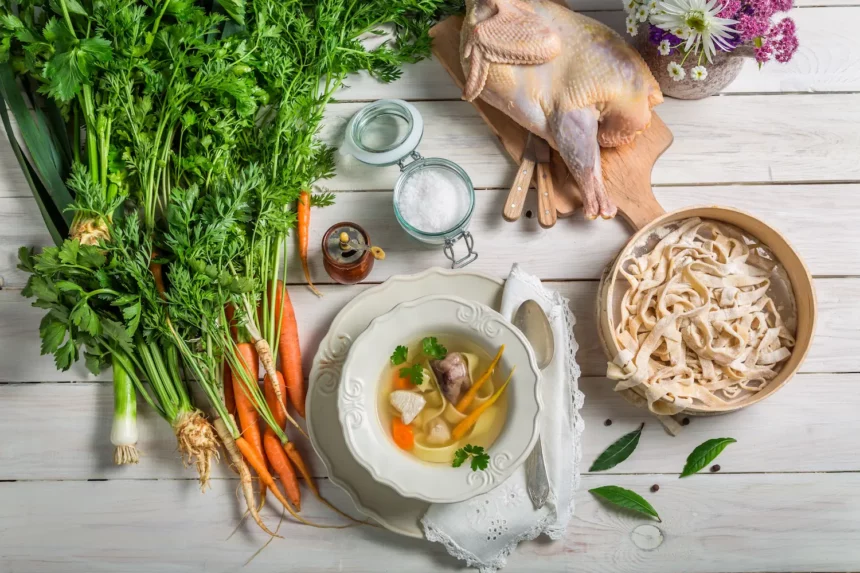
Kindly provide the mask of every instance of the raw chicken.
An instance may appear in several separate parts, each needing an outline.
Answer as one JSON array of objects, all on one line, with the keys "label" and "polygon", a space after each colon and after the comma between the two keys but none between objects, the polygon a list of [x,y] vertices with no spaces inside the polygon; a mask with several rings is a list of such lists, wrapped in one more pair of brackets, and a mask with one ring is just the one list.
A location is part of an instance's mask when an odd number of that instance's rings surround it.
[{"label": "raw chicken", "polygon": [[472,384],[471,378],[466,357],[461,353],[451,352],[444,359],[431,361],[430,364],[436,376],[440,388],[445,397],[448,401],[456,404],[461,396]]},{"label": "raw chicken", "polygon": [[460,52],[463,68],[467,76],[463,99],[472,101],[479,96],[546,141],[560,153],[581,191],[585,216],[592,219],[599,215],[609,219],[616,214],[616,208],[605,192],[601,168],[599,146],[616,147],[630,142],[651,122],[651,108],[663,101],[659,86],[642,58],[616,33],[601,23],[548,0],[466,0],[467,14],[462,28]]},{"label": "raw chicken", "polygon": [[389,400],[393,408],[401,414],[401,419],[404,424],[411,424],[422,410],[426,404],[425,398],[421,395],[415,392],[406,390],[397,390],[390,393]]}]

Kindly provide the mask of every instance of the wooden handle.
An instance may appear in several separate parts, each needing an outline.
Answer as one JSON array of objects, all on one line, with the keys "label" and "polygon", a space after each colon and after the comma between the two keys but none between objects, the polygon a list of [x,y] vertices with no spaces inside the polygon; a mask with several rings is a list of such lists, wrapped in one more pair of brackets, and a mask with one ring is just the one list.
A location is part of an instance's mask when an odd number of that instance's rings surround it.
[{"label": "wooden handle", "polygon": [[518,220],[522,214],[524,202],[533,176],[535,165],[533,161],[527,159],[523,159],[513,183],[506,201],[503,212],[503,216],[507,221],[512,222]]},{"label": "wooden handle", "polygon": [[557,219],[557,214],[555,204],[554,189],[551,172],[550,164],[546,163],[537,164],[537,185],[539,210],[538,215],[538,221],[542,227],[547,228],[554,226]]}]

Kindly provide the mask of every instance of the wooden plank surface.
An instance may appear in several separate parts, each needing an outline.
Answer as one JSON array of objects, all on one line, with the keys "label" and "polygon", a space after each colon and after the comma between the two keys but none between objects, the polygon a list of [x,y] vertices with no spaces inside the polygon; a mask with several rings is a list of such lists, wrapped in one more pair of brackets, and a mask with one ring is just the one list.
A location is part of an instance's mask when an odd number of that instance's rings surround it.
[{"label": "wooden plank surface", "polygon": [[[680,480],[673,476],[643,474],[635,476],[585,476],[576,499],[577,511],[563,540],[554,542],[544,539],[522,544],[509,558],[507,572],[648,573],[726,573],[738,571],[823,572],[855,570],[860,556],[860,474],[795,474],[705,475]],[[5,573],[150,573],[157,571],[208,573],[299,571],[306,573],[345,571],[367,572],[462,571],[461,565],[445,553],[443,546],[405,538],[371,527],[321,531],[285,523],[280,530],[285,539],[276,539],[249,564],[244,565],[266,539],[246,524],[231,536],[240,518],[235,500],[235,480],[216,480],[211,491],[200,495],[191,481],[112,481],[100,482],[5,482],[0,489],[0,523],[4,524],[0,547]],[[610,511],[586,490],[611,483],[639,491],[655,505],[664,520],[658,523],[632,515]],[[305,516],[323,523],[337,522],[320,504],[308,501]],[[325,483],[323,491],[342,507],[346,507],[346,497],[334,486]],[[277,523],[277,515],[267,509],[263,512],[269,523]],[[658,494],[647,493],[651,484],[661,485]]]},{"label": "wooden plank surface", "polygon": [[[782,232],[798,250],[813,274],[821,276],[860,275],[860,227],[854,223],[860,219],[860,185],[795,185],[668,187],[655,189],[656,197],[665,209],[673,210],[692,205],[715,204],[733,206],[759,216]],[[479,191],[470,229],[480,256],[470,268],[497,276],[506,276],[511,263],[528,252],[530,271],[545,279],[597,279],[604,267],[626,243],[631,233],[623,221],[586,221],[579,214],[568,220],[560,220],[553,229],[542,229],[535,218],[524,217],[514,223],[505,222],[500,214],[508,189]],[[380,282],[393,275],[418,272],[430,266],[448,266],[441,248],[427,246],[410,239],[394,220],[391,192],[339,193],[336,207],[313,210],[309,251],[313,279],[318,283],[332,282],[323,269],[319,240],[329,226],[344,220],[357,222],[369,231],[372,241],[387,250],[386,260],[375,265],[369,281]],[[18,248],[22,245],[41,246],[50,244],[50,238],[43,226],[35,202],[29,197],[0,199],[0,277],[7,288],[22,287],[27,276],[16,269]],[[290,250],[291,283],[303,281],[295,250]],[[526,202],[527,211],[537,208],[533,192]]]},{"label": "wooden plank surface", "polygon": [[[583,443],[583,472],[612,441],[646,422],[639,447],[629,460],[602,475],[617,473],[680,473],[687,455],[699,442],[725,434],[739,440],[721,455],[722,471],[733,473],[860,471],[860,416],[860,393],[851,390],[860,384],[860,374],[802,374],[771,398],[755,407],[722,417],[691,417],[689,426],[677,437],[670,437],[652,417],[623,401],[612,391],[613,383],[605,378],[584,378],[580,384],[587,400],[582,412],[586,426]],[[0,480],[115,479],[196,479],[194,468],[183,468],[177,453],[175,439],[168,425],[147,408],[141,406],[139,446],[143,454],[139,466],[113,466],[109,437],[112,409],[112,392],[109,384],[80,383],[76,384],[0,384],[0,434],[10,437],[0,450]],[[327,476],[323,465],[309,450],[305,452],[315,476]],[[234,477],[223,462],[212,469],[215,478]],[[62,412],[64,431],[59,433],[51,422]],[[815,449],[809,444],[828,444]],[[18,412],[31,412],[24,418]]]},{"label": "wooden plank surface", "polygon": [[[578,360],[585,374],[584,468],[614,439],[646,421],[642,442],[631,458],[610,472],[584,476],[573,520],[563,541],[525,543],[514,552],[505,571],[575,571],[579,573],[723,573],[841,571],[860,569],[860,416],[860,229],[860,92],[860,0],[797,0],[796,18],[802,48],[791,63],[758,70],[751,61],[723,96],[696,102],[667,101],[659,112],[675,134],[675,144],[654,168],[655,195],[666,209],[705,203],[729,204],[757,214],[783,232],[801,253],[816,278],[819,310],[816,338],[801,375],[763,404],[726,417],[694,418],[679,437],[670,438],[650,417],[617,398],[603,374],[605,363],[595,335],[593,308],[599,273],[630,234],[620,221],[587,223],[577,216],[546,231],[532,218],[510,225],[501,221],[501,205],[515,167],[436,61],[407,66],[400,81],[384,87],[365,77],[351,78],[327,113],[325,139],[337,145],[346,121],[366,101],[393,96],[416,102],[427,124],[420,152],[461,162],[480,191],[472,228],[481,257],[472,268],[503,278],[516,259],[568,298],[577,317]],[[8,143],[0,138],[0,399],[0,519],[0,573],[82,572],[439,571],[463,569],[440,546],[365,527],[324,531],[284,524],[278,539],[247,566],[243,566],[266,539],[246,524],[230,536],[241,516],[231,475],[219,466],[211,492],[199,494],[192,471],[181,467],[170,428],[142,404],[139,412],[143,462],[134,468],[115,468],[109,458],[110,388],[79,368],[57,373],[50,359],[39,355],[37,325],[42,313],[19,296],[24,276],[14,268],[18,245],[46,245],[49,240]],[[332,223],[346,219],[363,224],[390,256],[369,277],[372,282],[446,263],[440,252],[409,241],[391,217],[391,191],[398,169],[376,169],[340,156],[337,177],[325,185],[339,192],[337,206],[313,212],[311,253],[314,279],[326,283],[316,238]],[[331,319],[346,302],[367,287],[323,286],[323,300],[297,285],[290,287],[298,315],[306,368]],[[588,494],[588,488],[612,484],[629,487],[649,498],[664,518],[654,549],[645,550],[649,521],[611,510]],[[739,439],[720,456],[721,472],[678,480],[676,476],[692,446],[719,435]],[[577,7],[618,28],[623,20],[618,0],[569,0]],[[339,521],[311,499],[305,501],[305,517],[328,525]],[[347,496],[324,479],[321,488],[340,507],[352,508]],[[302,282],[295,259],[290,258],[291,282]],[[325,469],[314,459],[312,471],[322,478]],[[277,522],[274,512],[266,509],[267,521]]]},{"label": "wooden plank surface", "polygon": [[[819,313],[814,344],[800,371],[807,372],[860,372],[860,331],[857,327],[860,322],[860,278],[815,279]],[[50,357],[39,355],[38,325],[42,315],[42,310],[29,307],[28,301],[20,296],[20,290],[0,290],[0,345],[4,356],[15,356],[16,360],[9,360],[0,371],[0,382],[69,381],[92,381],[97,379],[78,364],[67,372],[57,372]],[[360,285],[355,287],[322,286],[323,299],[318,299],[303,287],[293,286],[290,290],[300,326],[300,336],[305,373],[309,372],[312,358],[331,321],[343,305],[370,285]],[[571,307],[577,318],[575,333],[580,347],[577,358],[584,375],[603,376],[607,362],[597,339],[594,310],[598,283],[594,281],[550,282],[545,283],[571,300]]]},{"label": "wooden plank surface", "polygon": [[[797,24],[800,47],[792,61],[786,64],[771,63],[760,70],[754,61],[748,60],[737,80],[724,89],[725,94],[797,92],[860,92],[860,46],[856,41],[857,30],[860,25],[860,4],[855,0],[799,0],[795,3],[817,6],[796,10],[791,15]],[[401,78],[385,88],[385,97],[425,100],[459,100],[462,92],[455,86],[437,61],[426,61],[406,68]],[[621,0],[585,0],[580,10],[620,32],[625,38],[632,40],[624,31],[624,13],[618,10]],[[346,82],[348,87],[336,95],[340,101],[370,101],[380,98],[380,88],[375,79],[363,74]],[[589,10],[605,10],[598,13]]]},{"label": "wooden plank surface", "polygon": [[[860,146],[860,132],[854,128],[860,121],[860,94],[797,94],[780,96],[748,95],[709,98],[694,102],[669,99],[657,109],[675,136],[675,142],[656,164],[652,178],[654,185],[800,182],[860,181],[860,166],[850,151]],[[443,157],[457,162],[466,170],[476,188],[506,188],[512,180],[515,167],[502,151],[499,143],[470,104],[462,101],[430,101],[415,103],[425,121],[424,137],[418,149],[424,157]],[[382,168],[363,165],[350,156],[338,155],[338,175],[324,185],[332,190],[391,190],[399,174],[397,166]],[[364,103],[341,103],[328,106],[322,139],[339,146],[347,121]]]}]

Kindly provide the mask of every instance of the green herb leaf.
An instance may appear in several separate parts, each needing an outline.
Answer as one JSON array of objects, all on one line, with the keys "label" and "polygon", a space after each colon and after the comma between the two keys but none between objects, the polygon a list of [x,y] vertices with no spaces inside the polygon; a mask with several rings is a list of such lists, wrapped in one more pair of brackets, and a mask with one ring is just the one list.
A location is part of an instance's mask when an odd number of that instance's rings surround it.
[{"label": "green herb leaf", "polygon": [[40,326],[41,346],[41,355],[54,353],[59,348],[66,336],[66,326],[60,322],[52,319],[51,315],[47,315]]},{"label": "green herb leaf", "polygon": [[28,281],[27,286],[27,290],[39,300],[51,303],[58,301],[58,296],[53,284],[48,282],[47,280],[38,275],[32,275]]},{"label": "green herb leaf", "polygon": [[447,355],[448,351],[443,345],[439,344],[436,337],[427,337],[422,340],[422,349],[424,354],[429,358],[437,360],[441,360]]},{"label": "green herb leaf", "polygon": [[478,471],[486,469],[489,463],[489,456],[481,446],[475,446],[468,444],[463,447],[455,451],[452,463],[452,467],[459,467],[468,459],[472,459],[470,464],[472,471]]},{"label": "green herb leaf", "polygon": [[659,522],[661,520],[657,512],[649,502],[633,491],[617,486],[609,486],[597,487],[588,491],[594,495],[620,507],[650,516],[655,517]]},{"label": "green herb leaf", "polygon": [[83,301],[76,306],[70,314],[70,319],[72,323],[78,326],[85,332],[93,336],[98,336],[101,332],[99,318],[96,312],[91,309],[87,302]]},{"label": "green herb leaf", "polygon": [[423,381],[424,370],[421,364],[416,363],[409,367],[404,367],[399,370],[399,375],[404,378],[408,378],[414,385],[420,385]]},{"label": "green herb leaf", "polygon": [[396,366],[405,363],[407,359],[408,353],[408,347],[400,345],[395,348],[395,349],[390,358],[391,364]]},{"label": "green herb leaf", "polygon": [[638,429],[623,436],[613,443],[603,452],[599,455],[590,468],[589,471],[595,472],[608,470],[614,467],[628,458],[638,445],[642,430],[645,424],[643,422]]},{"label": "green herb leaf", "polygon": [[63,371],[68,370],[77,358],[77,347],[73,339],[70,339],[58,349],[54,353],[56,367]]},{"label": "green herb leaf", "polygon": [[80,250],[80,242],[77,240],[68,240],[63,243],[59,253],[59,258],[60,262],[70,265],[74,265],[77,263],[79,248]]},{"label": "green herb leaf", "polygon": [[683,478],[693,474],[701,470],[717,457],[725,448],[728,445],[737,441],[732,438],[718,438],[706,441],[695,448],[688,457],[682,473],[679,477]]}]

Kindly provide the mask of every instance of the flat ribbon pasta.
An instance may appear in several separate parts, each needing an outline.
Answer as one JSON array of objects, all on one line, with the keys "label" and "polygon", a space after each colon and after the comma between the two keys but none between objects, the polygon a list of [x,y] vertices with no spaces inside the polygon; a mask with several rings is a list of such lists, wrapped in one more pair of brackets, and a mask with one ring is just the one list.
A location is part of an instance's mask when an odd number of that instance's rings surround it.
[{"label": "flat ribbon pasta", "polygon": [[619,267],[629,286],[621,300],[619,319],[614,326],[614,339],[621,350],[607,368],[607,377],[617,381],[615,390],[629,396],[632,391],[643,397],[652,413],[663,416],[674,415],[694,405],[716,407],[731,403],[763,389],[777,374],[781,365],[790,355],[794,340],[768,293],[773,271],[756,252],[758,246],[728,234],[718,223],[691,218],[660,240],[653,250],[641,256],[628,256]]}]

